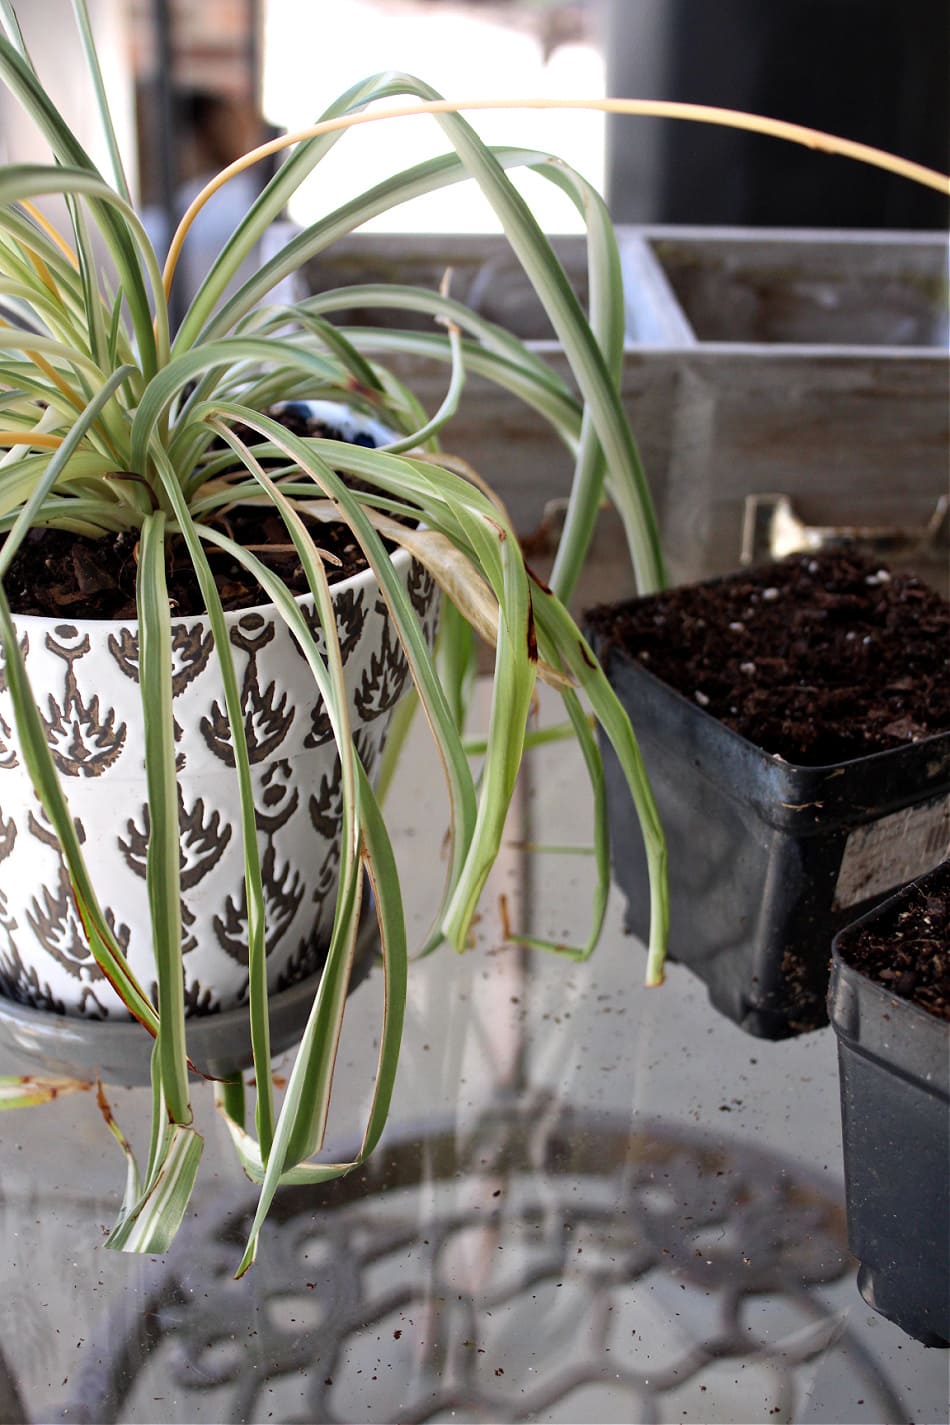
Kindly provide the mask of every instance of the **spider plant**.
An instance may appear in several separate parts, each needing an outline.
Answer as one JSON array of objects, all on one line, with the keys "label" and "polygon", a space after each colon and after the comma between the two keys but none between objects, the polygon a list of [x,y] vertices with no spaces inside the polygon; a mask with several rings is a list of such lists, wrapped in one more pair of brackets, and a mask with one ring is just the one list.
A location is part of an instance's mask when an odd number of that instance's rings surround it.
[{"label": "spider plant", "polygon": [[[166,574],[169,547],[184,545],[202,591],[223,679],[240,790],[248,928],[249,1007],[257,1091],[253,1132],[245,1125],[242,1083],[215,1087],[244,1169],[262,1191],[240,1272],[251,1264],[267,1207],[281,1184],[324,1182],[361,1164],[381,1136],[391,1098],[402,1030],[408,951],[397,870],[380,802],[354,748],[328,577],[309,521],[331,515],[349,526],[379,584],[445,772],[452,818],[443,894],[421,951],[466,945],[479,897],[495,857],[528,735],[527,722],[538,677],[558,689],[589,774],[595,817],[596,882],[590,934],[584,946],[550,946],[576,959],[591,953],[603,922],[609,878],[603,775],[591,714],[616,749],[638,810],[649,859],[652,902],[647,981],[661,981],[667,919],[664,842],[629,721],[567,609],[605,493],[622,515],[638,587],[646,593],[663,583],[663,563],[648,487],[619,396],[624,307],[616,241],[604,204],[585,179],[551,155],[517,147],[486,147],[453,105],[407,74],[378,75],[347,90],[311,129],[280,141],[292,151],[219,254],[174,334],[167,315],[178,253],[208,188],[185,217],[162,270],[131,203],[83,0],[72,3],[112,162],[102,175],[69,129],[31,62],[9,0],[0,0],[0,76],[46,137],[51,162],[0,169],[0,531],[0,638],[23,758],[65,855],[72,891],[94,958],[153,1044],[153,1132],[144,1176],[100,1093],[104,1114],[128,1159],[127,1188],[110,1246],[153,1253],[166,1247],[182,1218],[197,1171],[202,1144],[192,1122],[184,1007],[176,773],[171,711],[172,650]],[[130,970],[90,878],[31,688],[2,581],[29,530],[53,527],[95,537],[129,530],[139,542],[137,595],[150,826],[146,878],[158,988],[155,1004]],[[209,552],[224,547],[252,573],[299,643],[330,721],[341,764],[344,808],[338,895],[326,965],[282,1100],[275,1101],[269,1066],[266,952],[260,853],[239,689]],[[440,292],[401,286],[323,293],[291,308],[267,306],[268,293],[287,275],[371,218],[413,197],[466,180],[479,184],[550,319],[571,368],[570,385],[514,336]],[[501,503],[463,462],[441,452],[440,440],[458,404],[467,369],[503,385],[552,424],[574,463],[574,486],[550,588],[530,575]],[[449,143],[448,153],[387,178],[312,224],[232,294],[232,278],[290,197],[352,125],[372,119],[379,100],[434,114]],[[375,1087],[358,1155],[348,1162],[313,1161],[321,1148],[365,877],[373,887],[386,989]],[[304,567],[326,641],[321,652],[297,601],[253,552],[228,538],[221,513],[252,501],[276,509]],[[586,315],[510,174],[528,168],[563,190],[585,218],[590,304]],[[293,434],[272,414],[278,403],[306,398],[338,398],[382,422],[393,438],[379,450]],[[479,772],[473,776],[462,738],[473,629],[495,646],[491,714]],[[382,541],[405,545],[444,591],[440,640],[433,657]],[[425,350],[447,369],[445,397],[432,414],[378,360],[382,344],[389,352]],[[356,302],[430,315],[434,329],[425,335],[333,326],[333,309]],[[0,1104],[17,1105],[49,1099],[70,1085],[30,1078],[0,1084]],[[69,231],[59,232],[34,204],[52,195],[65,199]]]},{"label": "spider plant", "polygon": [[[379,1139],[391,1097],[402,1028],[408,955],[397,871],[380,803],[354,748],[327,570],[314,539],[312,517],[331,515],[348,523],[378,581],[444,767],[451,811],[451,849],[442,897],[423,951],[444,940],[463,950],[484,883],[498,852],[539,675],[559,689],[588,767],[597,815],[598,879],[590,939],[567,955],[587,955],[601,927],[609,878],[601,767],[588,706],[615,744],[643,817],[656,886],[649,976],[661,979],[666,920],[663,841],[630,725],[566,608],[606,483],[623,514],[641,588],[657,587],[664,571],[644,474],[618,397],[623,305],[615,239],[603,202],[581,177],[547,155],[517,148],[487,149],[464,118],[441,116],[451,151],[391,177],[311,225],[231,296],[223,294],[262,233],[342,135],[320,132],[297,145],[223,249],[174,335],[167,315],[177,247],[163,273],[131,203],[82,0],[74,8],[112,158],[112,172],[100,173],[63,119],[31,62],[11,8],[1,6],[0,73],[50,144],[50,165],[12,165],[0,171],[0,449],[0,579],[33,528],[57,528],[92,537],[130,530],[138,541],[137,593],[150,824],[146,877],[158,987],[155,1005],[127,965],[89,875],[26,672],[8,599],[0,587],[0,636],[23,756],[65,856],[75,901],[97,962],[153,1043],[153,1136],[143,1177],[130,1159],[127,1192],[109,1244],[130,1250],[161,1251],[178,1226],[195,1178],[202,1144],[192,1122],[183,982],[178,813],[171,708],[172,649],[166,567],[170,545],[185,545],[203,594],[224,682],[240,789],[249,926],[249,1004],[257,1090],[254,1133],[244,1126],[239,1084],[217,1091],[245,1170],[261,1184],[260,1208],[241,1268],[252,1262],[261,1221],[280,1184],[325,1181],[361,1163]],[[326,965],[281,1103],[276,1103],[269,1068],[268,999],[260,855],[239,691],[209,550],[226,547],[253,575],[295,635],[326,708],[341,759],[344,808],[338,898]],[[518,340],[442,293],[396,285],[365,299],[433,317],[428,349],[447,366],[445,397],[432,415],[373,357],[373,332],[334,328],[328,315],[353,294],[326,293],[291,308],[266,306],[267,293],[282,277],[370,218],[409,198],[474,178],[499,217],[569,356],[577,385],[572,389]],[[439,458],[439,437],[456,408],[468,368],[511,389],[552,423],[575,460],[575,495],[551,589],[529,576],[501,503],[458,460]],[[311,1162],[322,1141],[365,876],[372,883],[386,985],[377,1078],[360,1151],[352,1163]],[[564,189],[587,219],[591,301],[587,317],[509,172],[527,166]],[[326,639],[321,653],[295,598],[253,552],[230,541],[219,515],[236,504],[263,501],[277,509],[305,570]],[[293,434],[271,413],[279,402],[329,396],[382,421],[394,438],[380,450]],[[462,744],[463,694],[470,670],[472,626],[496,647],[491,714],[481,771],[475,778]],[[383,538],[405,545],[444,590],[440,652],[432,657]],[[332,120],[389,97],[439,98],[408,75],[384,75],[353,87],[323,117]],[[66,200],[69,234],[56,230],[35,204],[53,194]],[[34,1082],[7,1085],[8,1102],[37,1101],[45,1091]]]}]

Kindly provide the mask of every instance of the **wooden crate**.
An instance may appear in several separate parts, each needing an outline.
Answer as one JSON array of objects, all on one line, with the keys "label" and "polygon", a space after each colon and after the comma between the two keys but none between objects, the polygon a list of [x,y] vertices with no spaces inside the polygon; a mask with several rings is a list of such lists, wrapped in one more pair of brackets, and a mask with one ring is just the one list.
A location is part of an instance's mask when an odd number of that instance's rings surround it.
[{"label": "wooden crate", "polygon": [[[671,572],[676,579],[699,577],[738,565],[749,495],[784,493],[805,523],[922,528],[946,489],[948,436],[946,239],[939,234],[662,228],[621,228],[628,335],[622,390],[655,495]],[[349,238],[307,269],[311,290],[393,279],[437,288],[447,266],[453,268],[452,293],[484,314],[513,328],[563,371],[566,365],[545,317],[502,237],[368,235]],[[553,435],[506,393],[472,376],[450,442],[497,485],[521,534],[536,529],[548,504],[567,495],[571,463]],[[403,356],[394,365],[433,408],[444,391],[446,370]],[[584,239],[568,236],[554,244],[581,299],[587,291]],[[909,556],[926,576],[945,582],[946,535],[929,551]],[[618,539],[607,521],[605,555],[612,559]],[[350,319],[386,318],[353,311]]]}]

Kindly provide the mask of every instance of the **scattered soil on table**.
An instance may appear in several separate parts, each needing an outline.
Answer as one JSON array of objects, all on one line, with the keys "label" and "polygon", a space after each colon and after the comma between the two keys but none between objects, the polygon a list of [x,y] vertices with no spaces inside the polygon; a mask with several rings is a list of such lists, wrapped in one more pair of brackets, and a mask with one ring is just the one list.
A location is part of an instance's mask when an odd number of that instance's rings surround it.
[{"label": "scattered soil on table", "polygon": [[[13,613],[71,619],[135,619],[135,604],[137,532],[123,532],[94,539],[55,529],[35,529],[26,537],[3,582]],[[251,548],[293,595],[309,593],[307,580],[283,520],[272,506],[233,507],[218,522],[224,533],[243,546]],[[246,609],[270,602],[256,580],[240,563],[214,546],[205,545],[225,610]],[[307,520],[316,547],[341,561],[339,566],[328,559],[325,567],[331,584],[366,569],[366,561],[348,525]],[[166,572],[172,614],[189,616],[204,612],[204,602],[183,539],[170,538]],[[281,422],[297,434],[343,439],[339,430],[291,411],[280,414]],[[238,433],[250,444],[260,437],[245,429]],[[367,436],[355,443],[373,445]],[[355,489],[360,482],[347,481]]]},{"label": "scattered soil on table", "polygon": [[868,925],[855,929],[839,942],[840,952],[847,963],[897,996],[911,1001],[942,1019],[950,1021],[950,861],[945,861],[935,870],[905,890],[898,902]]},{"label": "scattered soil on table", "polygon": [[798,556],[721,579],[677,588],[616,607],[602,606],[586,616],[605,661],[615,648],[640,661],[646,669],[760,747],[798,765],[828,765],[913,742],[950,728],[950,603],[911,574],[893,572],[850,551],[839,550]]}]

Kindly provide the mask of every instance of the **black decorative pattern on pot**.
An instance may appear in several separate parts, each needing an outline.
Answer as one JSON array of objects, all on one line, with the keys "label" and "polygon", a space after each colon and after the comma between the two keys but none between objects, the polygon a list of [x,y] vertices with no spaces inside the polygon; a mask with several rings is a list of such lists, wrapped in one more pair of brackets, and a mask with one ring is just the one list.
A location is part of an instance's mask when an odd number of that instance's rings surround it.
[{"label": "black decorative pattern on pot", "polygon": [[338,835],[334,841],[330,843],[323,861],[314,875],[311,901],[321,908],[317,918],[322,919],[322,908],[336,892],[342,849],[341,841]]},{"label": "black decorative pattern on pot", "polygon": [[[22,957],[16,943],[15,933],[19,927],[16,919],[10,912],[6,894],[0,889],[0,996],[41,1011],[65,1014],[65,1005],[52,991],[48,982],[41,982],[38,968],[34,965],[27,966]],[[12,820],[4,822],[1,813],[2,833],[0,840],[0,862],[11,854],[16,838],[16,827]]]},{"label": "black decorative pattern on pot", "polygon": [[[184,975],[183,980],[183,1000],[185,1017],[202,1016],[220,1012],[221,1007],[220,1002],[211,988],[194,979],[190,980]],[[148,988],[148,998],[157,1010],[159,1002],[159,988],[157,980],[153,979]]]},{"label": "black decorative pattern on pot", "polygon": [[[27,824],[29,832],[37,839],[57,852],[61,854],[61,844],[44,808],[37,802],[38,816],[31,809],[28,813]],[[85,844],[86,834],[82,823],[78,818],[74,818],[73,823],[77,839],[80,845]]]},{"label": "black decorative pattern on pot", "polygon": [[322,776],[317,794],[310,796],[308,806],[311,821],[316,831],[325,838],[332,839],[337,836],[342,820],[342,770],[340,760],[337,755],[332,771]]},{"label": "black decorative pattern on pot", "polygon": [[[5,893],[0,888],[0,993],[20,1002],[32,1003],[31,999],[25,997],[31,990],[28,976],[16,946],[14,934],[18,927],[15,917],[11,914]],[[12,852],[16,841],[17,829],[12,817],[5,820],[0,810],[0,862],[6,860]],[[34,970],[33,978],[37,991],[39,987]]]},{"label": "black decorative pattern on pot", "polygon": [[[342,768],[340,759],[337,753],[331,772],[321,777],[318,793],[309,797],[308,807],[311,823],[320,836],[330,841],[338,840],[343,814]],[[354,747],[367,774],[371,775],[378,752],[378,742],[371,729],[360,728],[353,735]]]},{"label": "black decorative pattern on pot", "polygon": [[[249,760],[253,766],[268,759],[285,740],[296,712],[286,692],[279,695],[275,681],[261,690],[257,662],[258,652],[273,639],[275,631],[274,623],[253,612],[246,615],[231,629],[230,637],[235,646],[248,654],[241,695],[241,702]],[[212,706],[210,718],[201,718],[200,728],[209,749],[230,767],[235,765],[232,737],[226,709],[216,701]]]},{"label": "black decorative pattern on pot", "polygon": [[[21,764],[14,742],[14,730],[12,724],[0,715],[0,770],[11,769]],[[6,664],[4,660],[0,665],[0,693],[5,693],[9,690],[6,674]],[[28,636],[24,635],[19,644],[22,655],[25,661],[29,651],[29,643]]]},{"label": "black decorative pattern on pot", "polygon": [[0,714],[0,770],[11,769],[19,765],[19,758],[12,741],[12,728]]},{"label": "black decorative pattern on pot", "polygon": [[[362,589],[348,589],[334,595],[333,601],[336,618],[337,634],[340,645],[342,660],[345,664],[354,652],[362,636],[366,619],[365,594]],[[308,600],[301,605],[301,611],[308,628],[321,652],[325,652],[325,639],[318,609],[314,603]],[[294,646],[303,657],[303,651],[294,639]]]},{"label": "black decorative pattern on pot", "polygon": [[313,975],[325,958],[325,953],[314,943],[301,938],[296,950],[290,955],[276,978],[274,992],[278,993],[290,988]]},{"label": "black decorative pattern on pot", "polygon": [[334,735],[331,721],[327,711],[324,699],[319,694],[310,712],[311,720],[311,727],[304,739],[304,748],[313,749],[323,746],[332,740]]},{"label": "black decorative pattern on pot", "polygon": [[36,966],[27,966],[22,959],[12,939],[6,934],[7,926],[2,923],[3,934],[0,938],[0,992],[5,998],[34,1009],[57,1014],[65,1014],[65,1004],[52,991],[48,982],[41,982]]},{"label": "black decorative pattern on pot", "polygon": [[365,606],[365,597],[364,590],[346,590],[335,599],[334,603],[341,654],[343,663],[349,660],[356,648],[362,635],[367,614]]},{"label": "black decorative pattern on pot", "polygon": [[293,767],[287,759],[280,759],[267,768],[261,779],[262,792],[254,814],[258,831],[271,835],[286,826],[299,806],[299,791],[293,784]]},{"label": "black decorative pattern on pot", "polygon": [[47,648],[67,664],[62,704],[49,696],[49,717],[43,719],[51,752],[59,769],[67,776],[97,777],[111,768],[121,755],[126,742],[126,724],[118,723],[114,708],[101,713],[98,695],[94,695],[87,704],[79,690],[75,665],[90,651],[89,635],[81,637],[72,625],[61,625],[44,640]]},{"label": "black decorative pattern on pot", "polygon": [[[172,693],[177,698],[205,670],[212,653],[214,644],[212,632],[205,633],[203,624],[198,622],[191,624],[179,623],[172,626]],[[136,629],[122,628],[118,636],[109,635],[108,648],[121,671],[135,683],[139,683],[139,635]]]},{"label": "black decorative pattern on pot", "polygon": [[[336,597],[334,605],[337,612],[337,629],[340,642],[342,660],[344,664],[351,658],[363,633],[367,615],[363,590],[349,590]],[[320,747],[333,740],[333,730],[324,699],[317,695],[310,711],[311,726],[304,739],[304,747],[311,750]],[[318,639],[321,653],[324,649],[323,633],[315,608],[306,608],[305,615],[310,629]]]},{"label": "black decorative pattern on pot", "polygon": [[[274,844],[269,842],[261,863],[261,877],[264,894],[265,949],[268,957],[282,939],[297,913],[303,898],[305,887],[299,872],[289,863],[278,866]],[[216,939],[223,950],[234,960],[241,964],[248,965],[248,914],[246,886],[242,885],[237,897],[228,897],[221,915],[214,915],[213,923]]]},{"label": "black decorative pattern on pot", "polygon": [[[6,663],[5,658],[0,663],[0,693],[6,693],[9,689],[9,685],[6,673]],[[24,661],[28,658],[30,645],[28,634],[24,634],[19,640],[19,645],[21,656]],[[0,644],[0,651],[2,651],[2,644]]]},{"label": "black decorative pattern on pot", "polygon": [[433,577],[419,561],[412,559],[410,566],[407,584],[407,590],[411,604],[419,619],[428,648],[431,652],[434,646],[437,627],[436,583]]},{"label": "black decorative pattern on pot", "polygon": [[195,923],[196,917],[183,897],[180,900],[181,931],[182,935],[181,951],[183,956],[189,954],[197,947],[198,941],[191,928]]},{"label": "black decorative pattern on pot", "polygon": [[220,1012],[220,1002],[211,989],[194,980],[189,982],[186,980],[184,990],[184,1010],[186,1017],[212,1014]]},{"label": "black decorative pattern on pot", "polygon": [[131,933],[129,927],[117,921],[113,908],[106,906],[103,912],[106,924],[122,954],[127,956],[131,937]]},{"label": "black decorative pattern on pot", "polygon": [[206,633],[201,622],[192,625],[182,624],[174,625],[172,631],[172,690],[174,698],[180,696],[189,685],[203,673],[213,655],[214,639],[210,630]]},{"label": "black decorative pattern on pot", "polygon": [[[55,888],[48,885],[42,888],[42,899],[33,896],[27,917],[31,930],[46,952],[75,979],[88,981],[103,980],[104,974],[92,955],[75,901],[65,866],[61,863]],[[118,927],[117,939],[122,949],[128,949],[128,927]]]},{"label": "black decorative pattern on pot", "polygon": [[109,1012],[109,1008],[102,1003],[92,986],[86,985],[81,988],[79,999],[79,1012],[84,1018],[92,1020],[105,1020],[119,1018],[131,1020],[132,1016],[123,1010]]},{"label": "black decorative pattern on pot", "polygon": [[0,808],[0,863],[7,859],[13,851],[18,833],[16,824],[12,817],[5,819]]},{"label": "black decorative pattern on pot", "polygon": [[[298,605],[302,618],[315,642],[318,651],[322,654],[325,650],[325,644],[322,624],[318,610],[313,602],[309,600],[304,600]],[[299,656],[303,658],[307,656],[297,639],[293,636],[292,645]]]},{"label": "black decorative pattern on pot", "polygon": [[[322,776],[318,793],[309,798],[308,807],[309,815],[314,828],[327,843],[326,855],[313,876],[311,900],[321,907],[336,891],[342,851],[340,836],[343,817],[343,804],[341,762],[337,755],[331,774]],[[371,729],[360,729],[354,735],[354,745],[367,774],[371,773],[377,755],[378,743]]]},{"label": "black decorative pattern on pot", "polygon": [[373,653],[355,696],[355,708],[362,722],[369,722],[391,710],[401,695],[408,675],[408,661],[398,637],[394,632],[388,610],[383,600],[378,599],[375,607],[383,619],[380,653]]},{"label": "black decorative pattern on pot", "polygon": [[375,734],[374,727],[368,728],[358,728],[353,735],[353,740],[355,748],[367,776],[371,780],[378,756],[386,739],[379,739]]},{"label": "black decorative pattern on pot", "polygon": [[[218,810],[207,811],[204,799],[199,797],[189,809],[185,808],[182,790],[178,787],[178,813],[180,837],[180,882],[182,891],[192,889],[216,866],[232,838],[231,824],[223,823]],[[146,875],[147,852],[150,833],[150,815],[148,805],[142,805],[138,821],[129,818],[127,825],[127,840],[119,837],[117,843],[125,861],[133,872],[144,879]]]}]

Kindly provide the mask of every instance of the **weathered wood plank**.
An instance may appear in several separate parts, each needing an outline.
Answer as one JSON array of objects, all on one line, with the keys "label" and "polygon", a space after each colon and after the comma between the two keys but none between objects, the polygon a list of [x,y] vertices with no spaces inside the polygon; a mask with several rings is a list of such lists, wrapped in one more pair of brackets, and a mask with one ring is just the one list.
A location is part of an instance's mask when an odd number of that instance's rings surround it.
[{"label": "weathered wood plank", "polygon": [[[805,519],[819,524],[923,523],[947,485],[948,412],[942,239],[930,235],[772,234],[648,229],[621,232],[627,281],[658,262],[669,279],[649,284],[650,311],[638,326],[654,338],[627,345],[622,392],[653,488],[672,572],[679,579],[735,568],[739,555],[745,498],[749,493],[785,492]],[[545,329],[545,319],[501,237],[352,237],[309,277],[319,288],[390,278],[436,286],[446,265],[454,266],[454,294],[532,339]],[[472,376],[449,442],[497,486],[522,534],[535,530],[548,503],[568,494],[571,461],[551,431],[504,392]],[[444,391],[445,370],[402,356],[392,366],[433,409]],[[713,328],[719,333],[811,336],[812,340],[705,340],[694,334],[685,302],[699,302],[699,327],[712,322],[708,307],[717,291],[725,296]],[[586,282],[583,240],[565,237],[555,243],[582,298]],[[839,344],[816,321],[830,317],[856,337],[863,302],[869,341]],[[567,364],[555,341],[531,342],[565,376]],[[883,324],[913,340],[903,344],[877,345]],[[628,326],[636,330],[637,291],[627,291]],[[678,308],[664,316],[658,306],[668,297]],[[746,295],[730,315],[735,293]],[[933,573],[942,578],[942,551]]]}]

